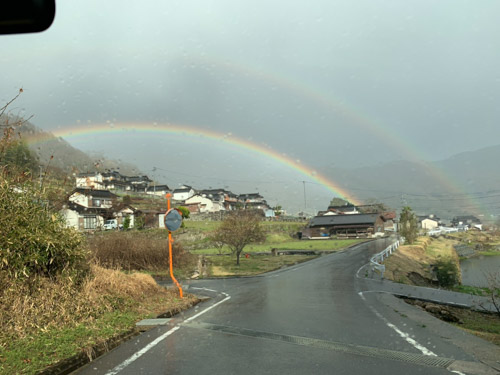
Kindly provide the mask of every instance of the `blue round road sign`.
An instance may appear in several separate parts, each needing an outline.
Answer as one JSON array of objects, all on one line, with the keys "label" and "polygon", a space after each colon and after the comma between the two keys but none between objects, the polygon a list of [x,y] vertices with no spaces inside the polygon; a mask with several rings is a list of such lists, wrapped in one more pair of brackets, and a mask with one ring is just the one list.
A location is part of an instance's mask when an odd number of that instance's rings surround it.
[{"label": "blue round road sign", "polygon": [[170,232],[171,232],[175,231],[179,229],[182,223],[182,216],[180,212],[177,209],[173,208],[166,212],[164,220],[165,226]]}]

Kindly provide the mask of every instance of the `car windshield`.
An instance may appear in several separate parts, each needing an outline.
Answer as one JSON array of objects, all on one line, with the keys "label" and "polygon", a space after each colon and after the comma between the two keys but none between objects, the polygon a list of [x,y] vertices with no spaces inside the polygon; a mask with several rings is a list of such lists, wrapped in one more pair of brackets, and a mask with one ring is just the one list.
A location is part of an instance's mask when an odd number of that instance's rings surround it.
[{"label": "car windshield", "polygon": [[[426,373],[425,356],[435,374],[454,370],[457,360],[499,371],[500,315],[500,176],[497,162],[500,157],[500,3],[496,1],[367,0],[261,1],[57,1],[54,21],[47,30],[36,33],[1,35],[0,142],[0,281],[5,312],[0,313],[0,373],[35,373],[84,352],[93,360],[111,340],[130,331],[140,319],[154,317],[173,318],[151,338],[165,344],[156,366],[139,359],[126,362],[133,352],[95,366],[103,373],[188,373],[198,367],[203,373],[250,371],[253,362],[262,363],[263,373],[333,373],[336,369],[324,351],[333,353],[346,373],[369,373],[372,359],[377,374],[395,364],[399,372]],[[71,330],[71,348],[66,352],[60,340],[65,329]],[[196,319],[193,304],[212,309]],[[35,356],[34,337],[39,347],[53,347]],[[158,304],[164,289],[168,313]],[[140,355],[145,358],[162,345],[154,345]],[[407,351],[412,359],[393,360]],[[308,353],[285,345],[292,341]],[[456,367],[456,373],[466,373],[466,367]]]}]

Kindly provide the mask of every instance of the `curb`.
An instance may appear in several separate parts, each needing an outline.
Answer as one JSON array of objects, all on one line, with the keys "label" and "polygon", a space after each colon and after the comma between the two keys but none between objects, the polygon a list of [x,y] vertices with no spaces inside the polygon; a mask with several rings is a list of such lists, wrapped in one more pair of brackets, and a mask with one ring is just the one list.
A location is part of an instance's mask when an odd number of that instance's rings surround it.
[{"label": "curb", "polygon": [[52,365],[38,373],[38,375],[67,375],[90,362],[115,348],[124,342],[141,333],[135,327],[125,333],[118,335],[107,340],[88,349],[88,353],[82,352]]},{"label": "curb", "polygon": [[[39,375],[67,375],[89,363],[101,356],[109,352],[123,343],[140,334],[143,333],[135,327],[121,334],[112,337],[100,343],[88,348],[83,349],[81,352],[73,356],[62,360],[52,365],[37,373]],[[189,309],[201,302],[205,301],[207,299],[196,295],[197,299],[184,310],[172,309],[158,315],[156,318],[170,318],[180,313],[181,312]]]}]

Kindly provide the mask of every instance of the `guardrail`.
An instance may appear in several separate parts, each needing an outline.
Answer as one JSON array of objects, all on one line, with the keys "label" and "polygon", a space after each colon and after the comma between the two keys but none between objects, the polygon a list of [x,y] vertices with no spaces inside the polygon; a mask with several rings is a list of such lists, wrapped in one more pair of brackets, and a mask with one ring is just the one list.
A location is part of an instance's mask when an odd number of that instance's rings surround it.
[{"label": "guardrail", "polygon": [[385,249],[381,252],[374,255],[370,260],[370,265],[372,272],[376,270],[380,272],[382,277],[385,271],[385,265],[381,263],[383,263],[384,259],[388,258],[400,245],[401,244],[400,240],[397,240],[397,241],[390,245]]},{"label": "guardrail", "polygon": [[442,234],[452,233],[466,231],[466,228],[445,227],[438,227],[428,231],[426,234],[430,236],[438,236]]}]

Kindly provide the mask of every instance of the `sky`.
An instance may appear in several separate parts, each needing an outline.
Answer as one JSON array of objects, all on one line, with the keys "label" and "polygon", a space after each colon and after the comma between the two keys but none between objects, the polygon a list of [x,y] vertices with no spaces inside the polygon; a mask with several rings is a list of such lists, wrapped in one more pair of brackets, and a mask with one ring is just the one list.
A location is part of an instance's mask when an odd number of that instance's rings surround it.
[{"label": "sky", "polygon": [[8,101],[22,86],[24,93],[11,109],[13,113],[34,116],[32,122],[43,130],[64,132],[70,129],[100,124],[119,128],[122,123],[138,125],[134,132],[65,137],[73,146],[137,164],[144,173],[172,186],[188,182],[201,187],[227,187],[237,190],[267,194],[271,202],[294,201],[296,209],[304,203],[304,183],[307,179],[310,208],[324,208],[333,192],[318,185],[317,181],[265,155],[189,134],[142,134],[141,124],[174,124],[237,137],[286,156],[316,171],[333,167],[353,168],[398,160],[441,160],[457,153],[500,144],[500,90],[500,1],[355,0],[329,1],[145,1],[139,2],[75,0],[57,2],[56,18],[50,29],[40,34],[2,36],[0,102]]}]

